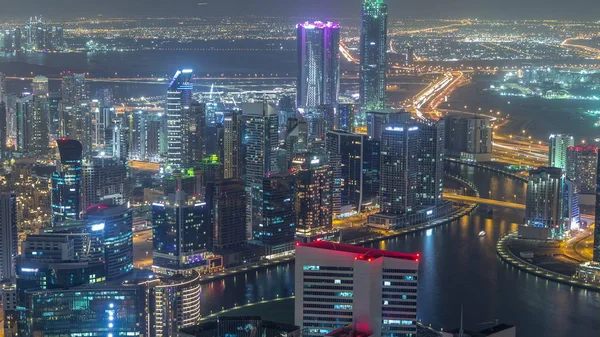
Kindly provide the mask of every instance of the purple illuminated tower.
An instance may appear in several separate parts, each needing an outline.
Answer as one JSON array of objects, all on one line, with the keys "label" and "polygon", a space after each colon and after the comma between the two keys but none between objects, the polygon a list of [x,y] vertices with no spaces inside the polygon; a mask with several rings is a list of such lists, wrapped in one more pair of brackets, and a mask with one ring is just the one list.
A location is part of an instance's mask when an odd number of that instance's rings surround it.
[{"label": "purple illuminated tower", "polygon": [[335,105],[337,101],[339,89],[339,43],[340,39],[339,30],[339,24],[330,22],[325,22],[318,21],[314,22],[299,23],[297,26],[298,55],[299,77],[297,83],[297,107],[309,110],[313,110],[317,107],[323,105]]}]

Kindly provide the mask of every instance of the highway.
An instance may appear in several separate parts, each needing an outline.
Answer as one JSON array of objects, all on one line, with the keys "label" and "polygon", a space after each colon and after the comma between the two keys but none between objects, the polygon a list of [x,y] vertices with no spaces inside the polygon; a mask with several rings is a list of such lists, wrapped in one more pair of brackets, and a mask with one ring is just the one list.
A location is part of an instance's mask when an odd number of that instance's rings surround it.
[{"label": "highway", "polygon": [[572,258],[579,260],[582,262],[591,261],[593,258],[593,248],[594,242],[593,229],[595,225],[592,226],[566,242],[565,248],[565,254]]},{"label": "highway", "polygon": [[559,45],[562,47],[574,50],[578,52],[583,56],[598,59],[600,59],[600,49],[587,46],[576,43],[574,41],[587,39],[591,39],[592,37],[596,37],[599,35],[593,35],[591,36],[578,36],[566,39]]}]

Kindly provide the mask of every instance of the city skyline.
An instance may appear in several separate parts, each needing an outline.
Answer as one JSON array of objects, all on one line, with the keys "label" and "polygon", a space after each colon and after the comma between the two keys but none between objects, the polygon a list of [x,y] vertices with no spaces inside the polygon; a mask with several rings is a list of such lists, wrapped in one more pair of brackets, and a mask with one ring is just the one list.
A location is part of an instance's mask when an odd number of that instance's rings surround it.
[{"label": "city skyline", "polygon": [[[6,337],[51,337],[55,335],[225,337],[248,335],[303,337],[424,337],[500,336],[595,337],[600,329],[600,225],[600,169],[598,128],[600,124],[600,21],[435,19],[437,11],[466,14],[492,10],[506,16],[517,10],[532,20],[537,1],[516,4],[473,0],[405,2],[387,0],[271,1],[180,1],[175,5],[153,0],[81,5],[94,14],[92,18],[58,0],[51,5],[24,0],[25,20],[14,14],[0,28],[0,265],[1,327]],[[562,1],[548,0],[534,15],[556,10]],[[63,16],[61,21],[46,19],[49,7]],[[425,9],[427,19],[417,19],[416,13]]]},{"label": "city skyline", "polygon": [[[74,9],[67,0],[56,0],[51,3],[34,0],[26,0],[15,4],[6,4],[0,17],[26,17],[32,14],[58,18],[67,15],[76,15],[95,16],[99,14],[115,17],[132,17],[154,15],[161,16],[166,12],[176,15],[195,16],[216,16],[265,15],[338,18],[343,17],[358,17],[353,8],[360,5],[361,0],[331,0],[327,1],[309,0],[298,3],[294,1],[259,0],[244,1],[244,6],[239,6],[239,0],[204,1],[188,0],[182,1],[176,9],[162,1],[152,0],[152,6],[147,6],[147,1],[142,2],[133,0],[125,1],[109,0],[100,4],[89,0]],[[567,3],[559,0],[529,0],[525,1],[511,0],[500,2],[489,0],[484,1],[468,0],[455,0],[450,7],[447,2],[442,0],[426,0],[417,2],[390,2],[390,14],[398,18],[407,18],[411,17],[505,19],[533,18],[538,19],[595,19],[594,12],[600,10],[600,4],[593,0],[575,0]]]}]

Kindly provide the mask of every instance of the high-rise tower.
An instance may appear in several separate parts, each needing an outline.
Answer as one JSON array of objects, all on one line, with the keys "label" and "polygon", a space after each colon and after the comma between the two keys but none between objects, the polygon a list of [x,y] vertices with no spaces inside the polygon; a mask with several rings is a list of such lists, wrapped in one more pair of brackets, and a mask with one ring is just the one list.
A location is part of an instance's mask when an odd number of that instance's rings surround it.
[{"label": "high-rise tower", "polygon": [[262,211],[263,203],[263,180],[266,174],[278,172],[277,160],[278,144],[278,118],[276,110],[273,106],[265,103],[247,103],[243,105],[242,111],[245,125],[245,175],[246,189],[248,193],[247,205],[247,210],[248,236],[251,237],[253,228],[257,229],[261,226],[263,219]]},{"label": "high-rise tower", "polygon": [[49,91],[48,86],[48,78],[44,76],[35,76],[32,81],[33,95],[48,95]]},{"label": "high-rise tower", "polygon": [[310,109],[315,108],[321,105],[333,105],[337,103],[337,98],[339,90],[339,43],[340,39],[339,30],[340,26],[336,23],[316,21],[312,22],[299,23],[297,26],[297,49],[298,55],[299,77],[297,83],[297,106]]},{"label": "high-rise tower", "polygon": [[81,73],[81,74],[72,73],[69,72],[63,75],[61,87],[62,98],[63,102],[74,103],[81,100],[85,100],[88,98],[85,79],[85,74]]},{"label": "high-rise tower", "polygon": [[223,165],[223,175],[224,179],[240,179],[242,170],[241,161],[241,156],[242,152],[241,145],[242,128],[241,115],[236,112],[226,112],[224,116],[223,129],[224,129],[223,146],[223,150],[220,155]]},{"label": "high-rise tower", "polygon": [[121,276],[130,271],[133,267],[133,234],[132,230],[133,224],[132,209],[125,205],[98,204],[90,206],[86,210],[86,218],[89,222],[102,224],[104,229],[104,245],[107,279],[113,279]]},{"label": "high-rise tower", "polygon": [[569,146],[574,146],[574,140],[573,136],[566,134],[552,134],[549,138],[549,167],[557,167],[566,170],[567,166],[567,151]]},{"label": "high-rise tower", "polygon": [[82,146],[80,142],[75,140],[62,138],[57,141],[60,155],[60,160],[57,164],[57,172],[53,173],[52,177],[51,202],[53,224],[69,219],[80,219],[80,207],[82,171]]},{"label": "high-rise tower", "polygon": [[172,169],[177,169],[182,168],[186,159],[183,155],[183,151],[187,146],[187,141],[184,128],[184,120],[186,111],[190,109],[193,84],[192,85],[193,70],[189,69],[183,69],[176,72],[171,81],[167,90],[167,104],[166,108],[167,116],[167,164]]},{"label": "high-rise tower", "polygon": [[364,0],[362,9],[361,20],[360,45],[361,60],[360,61],[360,104],[362,110],[375,110],[384,108],[386,100],[387,43],[387,4],[385,0]]},{"label": "high-rise tower", "polygon": [[10,192],[1,192],[0,195],[0,280],[11,280],[15,274],[15,260],[17,256],[17,246],[18,242],[16,202],[16,197],[14,193]]}]

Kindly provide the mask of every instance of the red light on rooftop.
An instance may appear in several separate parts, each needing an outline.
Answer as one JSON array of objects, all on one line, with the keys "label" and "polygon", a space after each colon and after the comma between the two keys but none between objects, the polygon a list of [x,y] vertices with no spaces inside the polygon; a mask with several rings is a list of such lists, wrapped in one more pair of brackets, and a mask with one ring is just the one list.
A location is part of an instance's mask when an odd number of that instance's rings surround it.
[{"label": "red light on rooftop", "polygon": [[323,240],[321,238],[317,238],[316,241],[319,242]]}]

